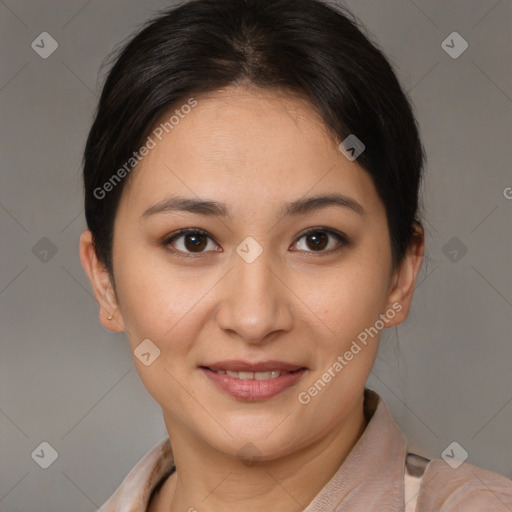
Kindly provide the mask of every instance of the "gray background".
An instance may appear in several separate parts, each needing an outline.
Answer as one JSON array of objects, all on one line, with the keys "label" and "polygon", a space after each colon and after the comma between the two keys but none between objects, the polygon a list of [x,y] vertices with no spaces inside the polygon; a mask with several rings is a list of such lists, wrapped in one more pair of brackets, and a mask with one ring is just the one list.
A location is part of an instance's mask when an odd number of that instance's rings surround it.
[{"label": "gray background", "polygon": [[[96,302],[78,257],[78,239],[85,226],[82,203],[80,157],[105,71],[99,72],[103,58],[144,20],[169,2],[129,0],[45,2],[9,0],[0,3],[1,45],[0,60],[1,155],[0,226],[2,241],[0,276],[1,339],[0,346],[0,509],[4,512],[93,512],[110,496],[139,458],[166,435],[160,411],[138,380],[125,336],[110,333],[99,325]],[[385,331],[378,359],[368,384],[383,396],[414,450],[432,459],[455,440],[469,453],[468,462],[512,477],[512,373],[509,368],[512,354],[511,200],[505,196],[512,185],[512,66],[512,2],[508,0],[415,0],[354,0],[346,2],[391,59],[402,83],[413,99],[429,161],[423,189],[428,250],[409,319],[396,330]],[[50,33],[60,46],[48,59],[42,59],[30,46],[42,31]],[[30,454],[44,440],[58,452],[58,459],[46,470],[38,466]],[[440,45],[455,30],[470,44],[467,50],[455,60]]]}]

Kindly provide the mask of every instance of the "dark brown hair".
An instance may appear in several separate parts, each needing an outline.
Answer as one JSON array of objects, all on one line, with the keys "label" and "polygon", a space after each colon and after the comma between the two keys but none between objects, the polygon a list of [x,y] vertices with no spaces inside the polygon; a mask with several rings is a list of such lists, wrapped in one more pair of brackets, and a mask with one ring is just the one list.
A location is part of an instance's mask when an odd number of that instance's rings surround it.
[{"label": "dark brown hair", "polygon": [[98,193],[119,169],[126,165],[141,146],[162,115],[192,97],[234,84],[243,84],[293,93],[308,98],[338,142],[353,134],[365,144],[365,150],[356,160],[371,177],[386,209],[394,265],[400,264],[415,233],[414,225],[421,222],[417,219],[419,186],[425,156],[410,102],[399,84],[391,65],[376,44],[370,41],[348,10],[317,0],[193,0],[165,10],[149,21],[116,53],[115,62],[107,76],[84,153],[85,214],[88,227],[92,232],[97,255],[113,279],[112,246],[115,215],[123,189],[131,175],[126,173],[105,193]]}]

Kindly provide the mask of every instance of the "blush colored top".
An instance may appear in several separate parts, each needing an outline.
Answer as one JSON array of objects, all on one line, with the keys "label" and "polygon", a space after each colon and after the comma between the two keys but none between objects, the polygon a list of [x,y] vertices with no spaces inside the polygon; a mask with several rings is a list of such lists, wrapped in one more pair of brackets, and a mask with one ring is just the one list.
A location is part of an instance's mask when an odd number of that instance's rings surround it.
[{"label": "blush colored top", "polygon": [[[365,412],[368,422],[366,429],[337,471],[303,512],[360,512],[364,511],[395,512],[512,512],[512,481],[496,473],[457,461],[453,450],[447,452],[446,460],[440,459],[430,460],[408,453],[406,439],[392,418],[384,402],[373,390],[365,389]],[[153,447],[130,471],[120,486],[101,508],[102,512],[146,512],[152,496],[175,469],[170,441],[166,438]]]}]

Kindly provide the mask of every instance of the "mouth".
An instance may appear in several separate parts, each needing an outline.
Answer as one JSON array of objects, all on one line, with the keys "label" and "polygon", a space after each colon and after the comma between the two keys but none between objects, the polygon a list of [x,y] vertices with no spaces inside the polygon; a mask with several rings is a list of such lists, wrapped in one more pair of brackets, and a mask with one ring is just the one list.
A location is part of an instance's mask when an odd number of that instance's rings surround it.
[{"label": "mouth", "polygon": [[250,363],[242,361],[225,361],[198,367],[219,389],[232,396],[239,399],[252,401],[268,399],[292,387],[303,375],[308,369],[302,366],[278,361],[269,361],[257,363]]},{"label": "mouth", "polygon": [[[279,377],[282,375],[286,375],[294,372],[283,371],[275,369],[270,371],[262,372],[237,371],[223,370],[218,370],[214,372],[220,375],[227,375],[232,378],[235,378],[241,380],[271,380]],[[208,370],[213,371],[209,367]]]}]

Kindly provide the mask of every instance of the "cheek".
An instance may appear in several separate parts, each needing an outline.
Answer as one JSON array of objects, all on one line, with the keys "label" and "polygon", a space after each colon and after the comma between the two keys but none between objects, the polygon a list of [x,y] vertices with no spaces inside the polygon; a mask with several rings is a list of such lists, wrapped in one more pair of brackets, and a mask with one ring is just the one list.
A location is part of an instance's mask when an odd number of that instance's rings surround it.
[{"label": "cheek", "polygon": [[297,294],[314,314],[313,318],[317,318],[318,329],[323,329],[327,337],[335,335],[341,343],[355,336],[362,330],[374,324],[385,307],[387,300],[387,282],[388,276],[380,265],[369,266],[363,262],[357,263],[357,257],[351,261],[333,268],[330,272],[316,275],[306,275],[301,279]]},{"label": "cheek", "polygon": [[312,320],[311,338],[314,342],[313,354],[314,370],[307,382],[300,390],[299,402],[305,406],[304,414],[312,421],[318,422],[318,411],[321,410],[323,428],[328,428],[341,420],[361,392],[370,373],[376,357],[381,329],[374,328],[385,308],[386,299],[385,286],[386,280],[384,274],[378,271],[370,272],[367,266],[364,271],[354,272],[352,268],[339,269],[307,298],[320,320]]},{"label": "cheek", "polygon": [[140,337],[154,339],[160,342],[174,338],[173,333],[182,328],[182,323],[194,310],[195,306],[210,287],[214,276],[208,275],[202,277],[197,275],[197,270],[185,266],[179,267],[166,262],[159,251],[146,251],[134,249],[130,254],[125,253],[124,258],[119,260],[116,270],[116,281],[118,285],[120,308],[129,331],[134,342]]}]

